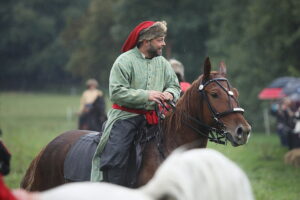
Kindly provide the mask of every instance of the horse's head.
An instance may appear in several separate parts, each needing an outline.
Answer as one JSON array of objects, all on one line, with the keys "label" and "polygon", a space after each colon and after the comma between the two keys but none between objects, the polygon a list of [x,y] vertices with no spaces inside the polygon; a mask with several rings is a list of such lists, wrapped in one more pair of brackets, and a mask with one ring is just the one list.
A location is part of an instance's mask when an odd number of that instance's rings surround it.
[{"label": "horse's head", "polygon": [[202,119],[204,123],[214,128],[218,132],[223,133],[233,146],[238,146],[247,143],[248,139],[250,135],[251,127],[245,119],[243,115],[244,110],[240,108],[237,100],[238,96],[238,92],[236,88],[232,88],[230,84],[226,78],[226,67],[224,63],[221,63],[219,71],[211,71],[211,64],[209,58],[206,58],[204,65],[204,74],[196,81],[198,86],[198,91],[201,97],[202,101]]}]

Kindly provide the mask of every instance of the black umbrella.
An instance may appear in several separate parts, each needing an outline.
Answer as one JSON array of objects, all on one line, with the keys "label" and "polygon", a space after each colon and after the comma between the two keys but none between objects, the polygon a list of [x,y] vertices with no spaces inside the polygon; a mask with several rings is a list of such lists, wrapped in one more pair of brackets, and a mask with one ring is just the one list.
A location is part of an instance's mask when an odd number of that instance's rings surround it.
[{"label": "black umbrella", "polygon": [[282,88],[286,86],[289,82],[292,82],[298,79],[294,77],[281,77],[279,78],[278,78],[272,81],[267,87],[268,88]]},{"label": "black umbrella", "polygon": [[292,94],[288,97],[293,101],[300,101],[300,93],[295,93],[293,94]]},{"label": "black umbrella", "polygon": [[289,96],[293,94],[300,94],[300,77],[299,79],[295,79],[295,80],[288,83],[286,85],[283,89],[282,91],[285,95]]}]

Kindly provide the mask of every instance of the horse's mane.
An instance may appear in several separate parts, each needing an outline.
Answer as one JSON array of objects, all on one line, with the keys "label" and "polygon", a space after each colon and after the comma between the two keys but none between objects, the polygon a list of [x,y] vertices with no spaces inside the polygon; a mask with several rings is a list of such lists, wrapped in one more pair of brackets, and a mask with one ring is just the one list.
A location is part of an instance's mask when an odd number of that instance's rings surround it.
[{"label": "horse's mane", "polygon": [[251,186],[246,174],[240,168],[240,167],[220,153],[212,149],[197,149],[185,151],[186,150],[177,150],[162,164],[148,184],[140,189],[156,199],[160,199],[164,196],[166,200],[173,199],[187,199],[191,200],[204,199],[216,200],[223,199],[238,200],[242,199],[247,200],[254,200],[253,196]]}]

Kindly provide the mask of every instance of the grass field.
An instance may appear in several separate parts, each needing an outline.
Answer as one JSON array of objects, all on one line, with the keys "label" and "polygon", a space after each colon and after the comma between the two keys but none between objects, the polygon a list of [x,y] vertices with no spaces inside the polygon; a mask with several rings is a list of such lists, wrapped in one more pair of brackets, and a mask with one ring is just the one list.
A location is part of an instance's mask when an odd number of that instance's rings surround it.
[{"label": "grass field", "polygon": [[[4,179],[10,188],[17,188],[26,169],[33,158],[41,149],[41,148],[57,135],[67,130],[76,129],[77,118],[74,114],[79,105],[79,96],[64,95],[60,94],[26,93],[2,92],[0,95],[0,127],[3,133],[2,139],[5,143],[13,155],[11,163],[11,173]],[[279,146],[278,138],[275,135],[267,136],[263,134],[253,133],[247,145],[235,148],[229,146],[223,146],[210,143],[208,147],[216,149],[223,153],[241,166],[245,170],[251,181],[255,195],[257,200],[300,200],[300,169],[285,165],[283,162],[283,156],[288,150]]]}]

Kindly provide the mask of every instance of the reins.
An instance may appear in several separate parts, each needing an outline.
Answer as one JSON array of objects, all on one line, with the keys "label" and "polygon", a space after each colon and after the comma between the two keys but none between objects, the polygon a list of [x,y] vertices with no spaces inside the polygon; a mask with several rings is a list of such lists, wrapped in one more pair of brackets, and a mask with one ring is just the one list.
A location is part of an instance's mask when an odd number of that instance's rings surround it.
[{"label": "reins", "polygon": [[[170,107],[169,109],[163,102],[160,102],[159,104],[162,108],[162,110],[160,110],[158,104],[156,107],[156,112],[158,116],[159,121],[158,124],[158,131],[156,137],[158,141],[157,142],[157,147],[161,157],[164,160],[166,157],[165,153],[164,155],[163,144],[163,136],[162,123],[165,118],[164,112],[166,111],[170,111]],[[175,108],[175,104],[172,101],[172,104],[167,102],[173,109],[173,104]],[[171,102],[170,100],[169,102]]]},{"label": "reins", "polygon": [[[226,134],[227,134],[224,130],[212,127],[207,125],[198,119],[191,116],[184,112],[185,116],[190,120],[191,120],[201,127],[201,130],[193,126],[186,121],[183,121],[184,124],[200,135],[209,139],[209,141],[214,142],[219,144],[223,144],[225,145],[227,141],[226,142],[227,137]],[[171,109],[175,111],[176,108],[174,102],[166,102],[173,108]],[[225,139],[225,141],[221,140],[224,139]]]},{"label": "reins", "polygon": [[[158,123],[156,127],[159,128],[152,133],[153,134],[148,134],[148,130],[149,131],[147,127],[143,129],[144,131],[144,136],[140,139],[142,140],[137,140],[136,139],[135,144],[136,146],[139,142],[142,145],[141,148],[145,147],[143,145],[154,139],[156,140],[156,145],[162,160],[163,160],[167,157],[166,156],[163,149],[163,136],[162,123],[165,118],[164,112],[170,110],[169,108],[165,106],[163,102],[161,102],[155,106],[155,111],[157,115],[158,119]],[[162,109],[163,110],[160,110],[158,105],[160,105]],[[152,127],[153,127],[153,125],[149,125]]]}]

